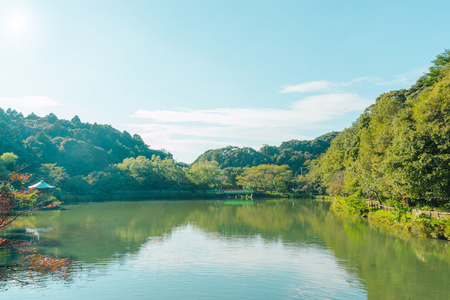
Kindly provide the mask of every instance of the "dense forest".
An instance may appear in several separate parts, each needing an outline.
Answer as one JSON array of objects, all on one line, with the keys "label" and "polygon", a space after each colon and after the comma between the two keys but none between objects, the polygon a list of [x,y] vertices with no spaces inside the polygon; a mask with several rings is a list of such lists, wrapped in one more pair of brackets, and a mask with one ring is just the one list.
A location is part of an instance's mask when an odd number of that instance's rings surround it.
[{"label": "dense forest", "polygon": [[41,179],[59,187],[63,192],[80,193],[104,192],[123,193],[130,192],[205,191],[210,189],[231,188],[248,188],[263,192],[268,191],[291,192],[297,189],[299,175],[306,171],[306,165],[313,159],[324,153],[337,133],[330,133],[311,141],[303,141],[293,140],[282,143],[279,147],[265,145],[258,152],[252,148],[241,148],[230,146],[225,148],[210,150],[203,154],[192,165],[176,162],[168,152],[163,150],[154,150],[144,143],[139,135],[131,135],[125,131],[121,132],[108,125],[83,123],[76,115],[71,121],[59,119],[53,114],[42,117],[32,114],[25,117],[16,111],[9,109],[5,111],[0,108],[0,177],[6,178],[11,171],[19,168],[21,172],[34,174],[34,181]]},{"label": "dense forest", "polygon": [[27,164],[27,171],[35,172],[43,164],[55,163],[59,166],[64,167],[71,176],[84,174],[104,169],[108,165],[120,162],[128,157],[144,156],[150,158],[155,155],[163,159],[172,157],[170,153],[150,149],[138,135],[131,136],[127,131],[120,132],[109,125],[82,123],[77,115],[71,121],[59,119],[52,113],[42,118],[34,114],[30,114],[26,117],[14,110],[8,109],[6,112],[0,108],[0,153],[12,152],[20,158],[19,163]]},{"label": "dense forest", "polygon": [[326,154],[313,162],[310,166],[311,171],[306,180],[325,186],[328,194],[347,196],[355,193],[382,202],[389,200],[408,206],[439,206],[450,210],[450,49],[435,58],[428,72],[420,78],[411,88],[394,91],[380,95],[374,104],[367,108],[361,116],[351,126],[340,133],[332,142]]},{"label": "dense forest", "polygon": [[246,147],[241,148],[230,146],[224,148],[208,150],[197,158],[194,163],[202,161],[216,161],[222,169],[229,168],[255,167],[262,164],[287,165],[295,173],[301,173],[301,168],[305,167],[308,162],[326,151],[330,145],[331,141],[338,133],[332,132],[321,136],[311,141],[306,141],[294,140],[283,142],[279,147],[273,146],[265,145],[258,151],[252,148]]}]

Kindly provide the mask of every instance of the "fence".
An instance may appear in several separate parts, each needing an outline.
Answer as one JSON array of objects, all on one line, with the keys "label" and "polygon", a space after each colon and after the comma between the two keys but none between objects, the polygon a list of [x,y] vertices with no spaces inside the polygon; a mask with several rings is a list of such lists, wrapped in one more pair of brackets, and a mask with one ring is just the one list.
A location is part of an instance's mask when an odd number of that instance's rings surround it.
[{"label": "fence", "polygon": [[[450,218],[450,213],[448,212],[429,211],[425,211],[413,209],[411,212],[413,214],[417,214],[424,213],[430,216],[430,217],[441,218]],[[391,211],[395,208],[389,206],[383,205],[379,203],[370,201],[366,201],[369,206],[372,207],[376,207],[379,209],[390,211]]]}]

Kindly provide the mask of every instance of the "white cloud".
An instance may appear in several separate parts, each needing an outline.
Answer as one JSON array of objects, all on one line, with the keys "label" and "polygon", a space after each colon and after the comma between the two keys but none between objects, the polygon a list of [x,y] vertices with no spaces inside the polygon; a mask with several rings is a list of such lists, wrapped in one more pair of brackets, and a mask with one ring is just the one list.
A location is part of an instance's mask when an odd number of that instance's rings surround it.
[{"label": "white cloud", "polygon": [[26,96],[24,97],[0,97],[0,107],[5,108],[11,108],[19,110],[39,109],[44,108],[57,106],[61,106],[62,104],[52,98],[39,96]]},{"label": "white cloud", "polygon": [[269,123],[258,127],[247,127],[237,124],[233,126],[216,126],[200,125],[194,126],[190,125],[148,124],[141,125],[137,124],[130,124],[130,126],[141,132],[145,132],[148,137],[152,137],[156,139],[160,139],[169,136],[177,136],[201,138],[206,139],[219,138],[227,140],[243,140],[247,139],[258,140],[280,140],[309,138],[296,133],[295,127],[290,128],[273,126]]},{"label": "white cloud", "polygon": [[291,93],[295,92],[300,93],[307,93],[320,91],[324,91],[328,90],[334,86],[334,84],[330,82],[325,80],[320,80],[322,81],[314,81],[302,83],[295,85],[287,85],[282,87],[280,91],[280,93]]},{"label": "white cloud", "polygon": [[[138,110],[131,117],[149,120],[148,124],[134,124],[128,125],[136,131],[155,149],[160,145],[171,152],[179,155],[181,151],[189,152],[195,149],[209,149],[214,146],[221,147],[228,145],[236,145],[240,142],[245,142],[245,146],[252,146],[256,148],[265,143],[277,144],[283,141],[294,139],[309,139],[309,137],[299,134],[321,126],[324,122],[340,118],[351,112],[361,111],[373,102],[354,93],[336,93],[311,96],[295,102],[287,109],[263,108],[222,108],[207,110],[184,109],[170,110]],[[187,160],[192,160],[202,152],[196,152],[195,156]]]},{"label": "white cloud", "polygon": [[194,110],[190,109],[172,110],[153,110],[155,111],[139,110],[132,115],[134,117],[149,119],[156,122],[170,123],[197,122],[208,124],[215,124],[225,126],[251,127],[258,128],[265,125],[270,124],[277,127],[299,122],[297,114],[294,111],[278,109],[254,108],[220,108],[211,110]]},{"label": "white cloud", "polygon": [[281,88],[280,93],[302,93],[323,92],[321,93],[327,92],[327,93],[339,91],[343,88],[353,86],[357,86],[361,85],[366,82],[370,82],[371,84],[375,84],[381,80],[371,77],[360,77],[347,82],[331,82],[326,80],[306,82],[295,85],[286,85]]},{"label": "white cloud", "polygon": [[298,93],[329,92],[334,92],[338,91],[341,92],[344,87],[359,86],[366,84],[377,86],[385,86],[402,84],[406,85],[409,84],[413,84],[417,78],[423,74],[427,71],[426,67],[421,69],[418,69],[408,73],[396,75],[394,79],[388,80],[370,76],[357,78],[346,82],[332,82],[327,80],[313,81],[308,82],[300,83],[296,85],[286,85],[282,86],[279,92],[282,93]]},{"label": "white cloud", "polygon": [[325,94],[306,97],[305,99],[295,102],[292,106],[293,110],[300,114],[310,122],[319,122],[331,120],[344,115],[350,112],[361,111],[371,104],[373,101],[353,93],[336,93],[334,94]]},{"label": "white cloud", "polygon": [[[132,117],[148,119],[158,123],[187,123],[191,122],[209,124],[213,124],[217,127],[210,127],[215,132],[222,130],[224,126],[228,126],[224,128],[257,128],[268,127],[272,128],[276,127],[285,128],[297,127],[302,125],[321,122],[329,120],[350,112],[362,110],[373,102],[354,93],[335,93],[310,96],[295,102],[291,105],[291,109],[251,108],[221,108],[210,110],[196,110],[190,109],[168,110],[156,110],[152,111],[144,110],[139,110],[134,113]],[[192,129],[183,125],[180,129],[185,127],[188,132]]]}]

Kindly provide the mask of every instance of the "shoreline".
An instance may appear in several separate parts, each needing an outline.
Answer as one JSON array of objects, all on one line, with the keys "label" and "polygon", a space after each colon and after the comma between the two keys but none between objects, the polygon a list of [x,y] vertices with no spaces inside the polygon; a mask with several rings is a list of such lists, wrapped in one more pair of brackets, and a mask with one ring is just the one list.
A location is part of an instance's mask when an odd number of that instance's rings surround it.
[{"label": "shoreline", "polygon": [[[400,206],[394,207],[390,210],[384,210],[375,206],[369,206],[365,200],[356,196],[350,196],[348,197],[333,197],[333,201],[331,207],[332,211],[350,216],[354,216],[366,219],[370,224],[393,233],[398,236],[418,237],[443,240],[450,241],[450,218],[446,217],[435,218],[432,214],[427,214],[427,212],[418,212],[412,213],[407,209]],[[444,213],[438,212],[442,215]]]}]

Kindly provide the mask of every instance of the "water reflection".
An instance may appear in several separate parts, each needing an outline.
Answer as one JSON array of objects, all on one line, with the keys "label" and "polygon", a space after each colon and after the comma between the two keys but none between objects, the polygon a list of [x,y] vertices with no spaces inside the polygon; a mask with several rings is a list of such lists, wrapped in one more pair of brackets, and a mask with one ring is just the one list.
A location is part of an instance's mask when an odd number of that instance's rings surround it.
[{"label": "water reflection", "polygon": [[[174,298],[189,295],[198,297],[206,294],[198,293],[191,289],[203,290],[208,286],[215,287],[212,292],[227,295],[234,291],[236,296],[259,294],[276,298],[399,299],[446,299],[450,291],[448,283],[450,258],[448,242],[420,239],[400,240],[383,233],[360,220],[344,219],[331,213],[326,202],[273,200],[269,201],[256,201],[251,205],[227,205],[222,201],[215,202],[195,201],[171,202],[167,201],[98,203],[68,206],[67,210],[40,212],[19,222],[18,227],[36,229],[41,242],[40,251],[66,257],[72,257],[83,263],[85,269],[92,268],[92,275],[82,275],[93,280],[97,289],[111,289],[115,279],[120,286],[131,286],[138,293],[146,293],[137,285],[145,277],[147,289],[152,287],[154,294],[172,288]],[[80,280],[76,284],[88,284]]]}]

